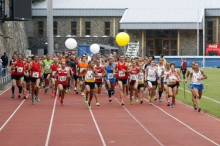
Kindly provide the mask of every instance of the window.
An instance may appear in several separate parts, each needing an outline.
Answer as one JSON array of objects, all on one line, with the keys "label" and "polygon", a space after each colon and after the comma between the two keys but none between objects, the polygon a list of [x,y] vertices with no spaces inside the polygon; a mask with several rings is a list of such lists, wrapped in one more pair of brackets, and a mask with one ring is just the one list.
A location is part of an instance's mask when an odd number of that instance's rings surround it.
[{"label": "window", "polygon": [[73,21],[75,22],[71,22],[71,35],[77,35],[77,22]]},{"label": "window", "polygon": [[44,32],[44,22],[43,21],[39,21],[38,24],[38,36],[41,37],[43,36]]},{"label": "window", "polygon": [[207,22],[207,39],[208,43],[212,44],[213,42],[214,44],[213,39],[213,23],[214,22],[211,21]]},{"label": "window", "polygon": [[85,22],[85,35],[91,35],[91,22]]},{"label": "window", "polygon": [[105,35],[108,36],[110,35],[110,22],[105,22]]},{"label": "window", "polygon": [[54,36],[57,36],[57,26],[58,28],[56,20],[54,23],[53,21],[53,26]]}]

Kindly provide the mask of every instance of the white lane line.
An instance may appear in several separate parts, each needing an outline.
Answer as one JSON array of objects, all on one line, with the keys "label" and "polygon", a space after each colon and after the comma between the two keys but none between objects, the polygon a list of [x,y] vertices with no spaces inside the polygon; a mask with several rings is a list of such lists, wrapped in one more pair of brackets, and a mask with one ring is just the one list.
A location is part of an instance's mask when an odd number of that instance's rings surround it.
[{"label": "white lane line", "polygon": [[0,93],[0,97],[2,95],[9,90],[11,86],[7,87],[5,90],[4,89],[2,93]]},{"label": "white lane line", "polygon": [[[19,105],[10,116],[2,126],[1,126],[0,131],[0,133],[3,129],[8,123],[15,114],[20,108],[26,100],[26,99],[23,99],[23,100]],[[27,97],[28,99],[29,94],[28,93]]]},{"label": "white lane line", "polygon": [[[129,110],[125,107],[123,105],[124,110],[139,124],[145,131],[146,132],[161,146],[165,146],[149,131],[135,116],[132,115],[134,114],[131,114]],[[116,101],[120,104],[120,103],[116,97],[114,96],[113,96]]]},{"label": "white lane line", "polygon": [[[202,95],[202,97],[208,100],[210,100],[216,103],[220,104],[220,101],[216,100],[206,96]],[[186,90],[185,91],[188,93],[192,93],[190,91]],[[184,91],[185,90],[182,88],[178,88],[180,89]]]},{"label": "white lane line", "polygon": [[99,135],[102,142],[103,146],[106,146],[106,144],[102,134],[98,125],[95,118],[93,113],[91,109],[89,109],[91,116],[95,125]]},{"label": "white lane line", "polygon": [[49,143],[51,132],[52,127],[54,118],[55,111],[57,98],[57,95],[59,95],[58,89],[57,91],[56,94],[57,92],[56,97],[54,101],[53,108],[51,116],[51,118],[50,122],[47,136],[45,144],[45,146],[48,146],[49,144]]},{"label": "white lane line", "polygon": [[[159,109],[159,110],[167,115],[172,118],[186,127],[192,131],[205,139],[213,144],[217,146],[219,146],[220,144],[219,144],[207,137],[197,131],[191,127],[180,120],[170,114],[161,108],[154,104],[152,104],[153,106]],[[149,101],[145,99],[143,99],[146,101]]]}]

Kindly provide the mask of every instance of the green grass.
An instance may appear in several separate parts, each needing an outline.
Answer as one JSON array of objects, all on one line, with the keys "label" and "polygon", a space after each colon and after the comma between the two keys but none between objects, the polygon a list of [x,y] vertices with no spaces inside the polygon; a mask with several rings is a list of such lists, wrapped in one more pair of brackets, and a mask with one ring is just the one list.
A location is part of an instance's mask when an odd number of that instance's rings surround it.
[{"label": "green grass", "polygon": [[[204,80],[204,86],[205,90],[203,93],[204,96],[214,99],[220,102],[220,69],[204,69],[205,72],[208,77],[208,79]],[[215,116],[219,118],[220,118],[220,103],[217,103],[213,101],[203,98],[202,98],[200,103],[201,105],[202,110]],[[180,89],[178,95],[177,94],[177,99],[181,100],[181,101],[190,105],[192,105],[191,94],[191,93],[186,92],[186,99],[184,99],[184,91]],[[186,84],[186,90],[188,90],[189,92],[188,84]],[[182,82],[180,88],[183,88],[183,84]]]}]

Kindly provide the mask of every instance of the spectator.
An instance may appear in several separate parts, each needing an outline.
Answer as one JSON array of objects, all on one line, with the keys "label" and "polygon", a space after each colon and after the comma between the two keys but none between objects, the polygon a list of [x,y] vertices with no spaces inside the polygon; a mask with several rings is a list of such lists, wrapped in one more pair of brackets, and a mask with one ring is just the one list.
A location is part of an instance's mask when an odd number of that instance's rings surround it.
[{"label": "spectator", "polygon": [[166,59],[164,58],[164,54],[161,54],[160,56],[163,60],[163,64],[166,65]]},{"label": "spectator", "polygon": [[183,77],[183,80],[185,80],[185,76],[187,69],[187,62],[185,58],[182,58],[181,69]]},{"label": "spectator", "polygon": [[2,69],[4,69],[3,74],[3,76],[6,75],[6,69],[8,65],[8,57],[6,52],[3,53],[5,54],[1,57],[2,63]]}]

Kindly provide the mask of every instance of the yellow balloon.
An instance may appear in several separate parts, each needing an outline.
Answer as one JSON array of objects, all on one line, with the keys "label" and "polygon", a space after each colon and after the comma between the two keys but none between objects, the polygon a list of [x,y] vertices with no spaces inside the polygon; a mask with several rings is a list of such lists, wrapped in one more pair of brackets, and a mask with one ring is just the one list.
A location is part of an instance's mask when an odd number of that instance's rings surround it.
[{"label": "yellow balloon", "polygon": [[116,41],[119,46],[124,46],[128,45],[129,41],[130,43],[130,38],[128,34],[124,32],[119,32],[121,33],[118,33],[116,37]]}]

